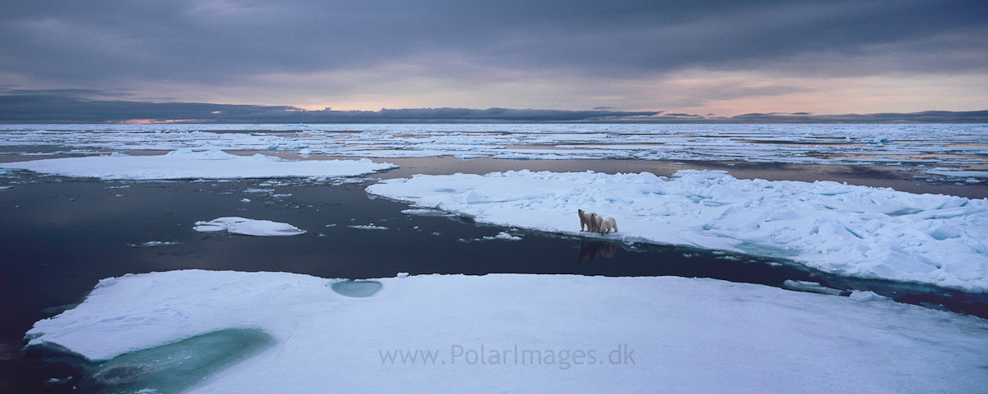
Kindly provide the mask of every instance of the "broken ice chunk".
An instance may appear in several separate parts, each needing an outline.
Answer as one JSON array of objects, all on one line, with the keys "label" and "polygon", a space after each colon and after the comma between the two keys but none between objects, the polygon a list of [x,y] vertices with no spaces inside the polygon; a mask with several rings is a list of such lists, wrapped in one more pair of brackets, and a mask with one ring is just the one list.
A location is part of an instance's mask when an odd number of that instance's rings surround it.
[{"label": "broken ice chunk", "polygon": [[826,287],[816,282],[786,280],[781,287],[791,290],[803,292],[809,292],[829,295],[846,296],[850,295],[850,291],[842,290]]},{"label": "broken ice chunk", "polygon": [[201,232],[209,232],[226,231],[235,234],[258,236],[289,236],[303,234],[305,231],[286,223],[276,222],[264,220],[257,220],[238,217],[222,217],[209,221],[199,221],[195,223],[195,230]]}]

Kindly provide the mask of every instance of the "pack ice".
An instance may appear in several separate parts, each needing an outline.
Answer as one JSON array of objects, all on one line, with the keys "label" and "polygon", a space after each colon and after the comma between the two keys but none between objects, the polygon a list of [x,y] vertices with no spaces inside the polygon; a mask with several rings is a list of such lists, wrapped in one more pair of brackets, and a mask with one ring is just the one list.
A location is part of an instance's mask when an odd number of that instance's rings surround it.
[{"label": "pack ice", "polygon": [[410,202],[419,207],[434,208],[472,217],[480,222],[576,235],[580,229],[577,208],[616,218],[621,232],[606,237],[625,241],[685,245],[788,259],[828,272],[856,277],[916,282],[976,292],[988,291],[988,201],[940,195],[905,193],[886,188],[865,187],[829,182],[739,180],[724,172],[684,170],[667,179],[650,173],[628,174],[530,172],[526,170],[480,175],[460,174],[436,176],[416,175],[409,179],[386,180],[366,188],[369,193]]},{"label": "pack ice", "polygon": [[49,159],[0,164],[0,167],[24,169],[44,173],[78,177],[92,177],[106,179],[137,179],[144,180],[167,179],[268,178],[297,177],[335,177],[356,176],[397,167],[390,163],[375,163],[367,159],[353,160],[288,160],[265,155],[239,156],[216,150],[179,149],[163,155],[153,156],[130,156],[118,153],[101,156]]},{"label": "pack ice", "polygon": [[[67,349],[99,365],[86,381],[112,374],[106,392],[121,386],[154,393],[181,386],[189,393],[454,392],[529,392],[562,393],[696,392],[825,393],[977,392],[988,385],[986,320],[884,300],[856,301],[850,298],[795,292],[759,285],[674,277],[601,277],[507,274],[479,276],[447,275],[410,276],[353,282],[286,273],[183,270],[103,279],[80,306],[36,323],[28,333],[29,347]],[[257,348],[248,359],[229,354],[238,332]],[[197,368],[183,372],[174,358],[196,353],[186,349],[193,344],[210,357],[192,359]],[[206,368],[216,372],[197,381],[203,372]]]},{"label": "pack ice", "polygon": [[0,125],[0,146],[10,147],[9,152],[40,145],[52,147],[53,152],[40,154],[57,154],[111,150],[169,150],[181,148],[279,151],[352,157],[428,157],[449,156],[461,158],[492,157],[506,159],[544,160],[551,159],[627,159],[774,162],[813,164],[871,164],[909,167],[934,165],[954,169],[965,168],[971,164],[985,162],[978,157],[987,153],[985,136],[988,125],[978,124],[692,124],[494,124],[164,124],[142,125]]}]

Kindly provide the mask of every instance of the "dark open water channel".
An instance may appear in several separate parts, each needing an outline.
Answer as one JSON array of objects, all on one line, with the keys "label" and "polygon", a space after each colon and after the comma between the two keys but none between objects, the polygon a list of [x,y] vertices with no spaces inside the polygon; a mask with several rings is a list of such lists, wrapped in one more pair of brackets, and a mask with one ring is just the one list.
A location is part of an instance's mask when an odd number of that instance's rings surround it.
[{"label": "dark open water channel", "polygon": [[[72,384],[46,384],[53,377],[63,378],[73,372],[63,365],[51,365],[22,353],[23,335],[35,321],[55,315],[83,298],[100,279],[132,273],[186,269],[294,272],[329,278],[367,278],[395,276],[398,272],[467,274],[506,273],[704,277],[780,287],[785,280],[816,281],[833,288],[871,290],[899,301],[946,309],[988,318],[988,294],[975,295],[924,286],[843,278],[803,268],[784,261],[686,248],[585,241],[580,238],[483,225],[448,217],[426,217],[403,214],[406,204],[368,196],[364,191],[365,184],[275,180],[140,182],[78,179],[19,173],[0,179],[0,206],[0,370],[0,393],[72,392]],[[524,168],[535,170],[624,172],[648,170],[664,176],[682,168],[700,168],[704,165],[628,161],[522,162],[489,160],[409,159],[392,161],[403,167],[376,177],[404,177],[414,173],[490,172]],[[980,198],[982,187],[946,186],[915,182],[892,171],[884,178],[882,170],[748,165],[730,169],[739,177],[846,180],[852,183],[891,186],[913,192],[936,192]],[[287,222],[308,232],[292,237],[255,237],[192,231],[195,221],[234,216]],[[504,231],[522,237],[520,241],[481,240]],[[370,224],[388,229],[356,229],[348,226]],[[162,246],[140,246],[151,241],[176,243]],[[579,224],[574,214],[574,230]]]}]

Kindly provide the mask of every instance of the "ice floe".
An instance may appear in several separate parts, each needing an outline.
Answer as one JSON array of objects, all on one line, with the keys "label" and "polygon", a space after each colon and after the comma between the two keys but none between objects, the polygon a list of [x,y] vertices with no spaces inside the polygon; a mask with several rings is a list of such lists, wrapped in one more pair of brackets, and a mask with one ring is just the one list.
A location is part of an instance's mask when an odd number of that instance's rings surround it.
[{"label": "ice floe", "polygon": [[483,239],[486,240],[498,240],[517,241],[523,239],[520,237],[503,231],[494,236],[484,236]]},{"label": "ice floe", "polygon": [[741,180],[719,171],[680,171],[669,179],[651,174],[554,173],[522,171],[481,175],[459,174],[438,176],[416,175],[409,179],[386,180],[366,188],[369,193],[410,202],[417,208],[439,209],[472,218],[478,222],[563,233],[597,235],[579,232],[578,208],[616,218],[621,232],[604,237],[626,241],[684,245],[788,259],[831,273],[858,277],[918,282],[977,292],[988,291],[988,200],[975,200],[951,196],[907,193],[885,189],[826,182]]},{"label": "ice floe", "polygon": [[262,220],[249,219],[240,217],[223,217],[208,221],[196,221],[194,231],[205,232],[212,232],[225,231],[235,234],[255,236],[290,236],[302,234],[306,232],[292,225],[285,223]]},{"label": "ice floe", "polygon": [[166,246],[179,245],[184,243],[177,241],[148,241],[143,243],[135,244],[128,244],[128,246],[133,247],[153,247]]},{"label": "ice floe", "polygon": [[345,177],[362,175],[397,167],[390,163],[375,163],[368,159],[352,160],[287,160],[266,155],[240,156],[217,150],[196,151],[191,149],[183,149],[156,156],[130,156],[117,153],[101,156],[49,159],[0,164],[0,167],[23,169],[44,173],[78,177],[92,177],[106,179],[135,179],[144,180],[167,179],[249,178],[324,177]]},{"label": "ice floe", "polygon": [[790,290],[823,294],[832,295],[849,296],[853,293],[850,291],[837,289],[826,287],[817,282],[813,282],[790,280],[786,280],[782,285],[782,287]]},{"label": "ice floe", "polygon": [[403,214],[419,216],[430,217],[451,217],[456,215],[445,211],[434,209],[406,209],[401,211]]},{"label": "ice floe", "polygon": [[474,242],[492,241],[496,240],[511,241],[517,241],[522,240],[522,237],[511,234],[503,231],[493,236],[484,236],[480,238],[475,238],[469,239],[461,238],[456,241],[467,243]]},{"label": "ice floe", "polygon": [[347,227],[355,229],[366,230],[388,230],[389,228],[384,226],[374,225],[372,222],[371,224],[363,225],[351,225],[347,226]]},{"label": "ice floe", "polygon": [[[187,386],[186,393],[297,392],[481,392],[604,393],[653,392],[671,388],[678,392],[779,392],[824,393],[978,392],[985,387],[984,365],[988,364],[988,320],[867,297],[841,297],[795,292],[758,285],[673,277],[589,277],[566,275],[406,276],[365,281],[341,281],[287,273],[184,270],[103,279],[80,306],[36,323],[28,333],[28,349],[61,349],[103,364],[115,378],[129,381],[126,387],[150,390]],[[143,372],[173,367],[188,355],[193,356],[196,368],[149,375]],[[241,336],[254,345],[247,359],[229,353]],[[91,374],[83,379],[99,383],[100,375]]]}]

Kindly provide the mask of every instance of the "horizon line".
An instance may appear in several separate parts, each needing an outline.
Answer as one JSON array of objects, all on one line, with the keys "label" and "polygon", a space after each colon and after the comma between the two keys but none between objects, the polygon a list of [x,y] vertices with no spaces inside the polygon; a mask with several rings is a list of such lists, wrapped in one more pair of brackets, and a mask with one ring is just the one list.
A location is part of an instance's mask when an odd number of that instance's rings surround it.
[{"label": "horizon line", "polygon": [[0,124],[165,124],[170,123],[197,124],[288,124],[293,123],[334,124],[357,123],[362,124],[437,123],[582,123],[705,124],[754,124],[859,123],[863,124],[910,123],[951,123],[974,124],[988,123],[988,109],[972,111],[929,110],[916,112],[889,112],[862,114],[814,114],[810,112],[757,112],[728,116],[671,113],[661,110],[619,110],[599,106],[590,110],[518,109],[495,107],[480,109],[447,107],[368,110],[308,110],[292,106],[200,103],[194,102],[154,102],[90,99],[71,95],[31,93],[27,94],[0,94]]}]

